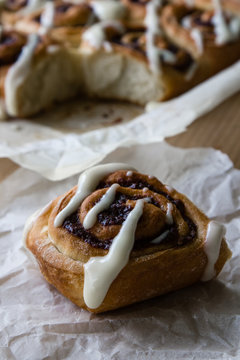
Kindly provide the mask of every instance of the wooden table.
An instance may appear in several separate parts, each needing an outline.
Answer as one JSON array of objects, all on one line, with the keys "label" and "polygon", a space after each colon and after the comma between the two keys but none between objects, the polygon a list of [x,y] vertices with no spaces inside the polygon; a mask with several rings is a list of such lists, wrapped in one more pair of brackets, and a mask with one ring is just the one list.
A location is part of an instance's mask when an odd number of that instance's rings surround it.
[{"label": "wooden table", "polygon": [[[240,93],[238,93],[215,109],[211,112],[195,121],[194,123],[190,125],[186,132],[168,139],[167,141],[172,145],[185,148],[196,147],[214,147],[229,155],[236,168],[240,168]],[[19,166],[7,159],[0,159],[0,181],[1,181],[15,170]]]},{"label": "wooden table", "polygon": [[223,103],[215,109],[206,115],[201,117],[188,127],[187,131],[179,135],[169,138],[167,141],[172,145],[185,148],[196,147],[212,147],[226,153],[232,160],[236,168],[240,168],[240,92]]}]

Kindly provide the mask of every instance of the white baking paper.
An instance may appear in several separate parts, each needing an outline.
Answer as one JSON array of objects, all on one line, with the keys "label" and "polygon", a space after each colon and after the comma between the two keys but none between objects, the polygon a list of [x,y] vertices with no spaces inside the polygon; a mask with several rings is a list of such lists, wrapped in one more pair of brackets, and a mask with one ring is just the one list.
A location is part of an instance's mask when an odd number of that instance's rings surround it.
[{"label": "white baking paper", "polygon": [[0,124],[0,157],[7,157],[24,167],[35,171],[47,178],[53,180],[58,180],[66,178],[104,159],[104,157],[119,147],[127,147],[132,145],[153,143],[185,131],[187,127],[200,116],[209,111],[240,89],[240,61],[231,67],[178,98],[161,104],[149,112],[143,114],[143,109],[134,105],[107,103],[92,103],[88,101],[79,103],[71,102],[52,111],[39,116],[32,121],[18,120]]},{"label": "white baking paper", "polygon": [[1,243],[0,264],[0,359],[19,359],[24,360],[47,359],[82,359],[104,360],[109,359],[151,359],[176,360],[240,359],[240,263],[239,259],[240,247],[240,171],[233,168],[233,164],[225,154],[212,149],[191,149],[185,150],[172,147],[163,143],[120,149],[107,157],[106,161],[128,162],[143,172],[158,176],[162,181],[175,187],[189,196],[210,218],[222,221],[226,225],[227,231],[226,236],[233,254],[232,258],[225,266],[218,279],[207,283],[200,283],[180,291],[109,313],[98,315],[92,315],[74,305],[44,280],[37,266],[30,255],[22,246],[21,236],[25,219],[38,209],[77,183],[77,176],[58,182],[53,183],[28,170],[18,169],[4,180],[0,185],[0,239]]}]

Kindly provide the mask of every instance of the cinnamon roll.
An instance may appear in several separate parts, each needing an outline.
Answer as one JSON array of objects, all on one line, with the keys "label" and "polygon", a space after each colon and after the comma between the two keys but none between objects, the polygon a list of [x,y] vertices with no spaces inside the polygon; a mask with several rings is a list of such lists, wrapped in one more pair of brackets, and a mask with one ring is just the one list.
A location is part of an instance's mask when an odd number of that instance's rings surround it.
[{"label": "cinnamon roll", "polygon": [[[87,30],[83,34],[81,48],[82,64],[86,83],[87,94],[94,97],[126,100],[143,105],[152,100],[159,101],[168,99],[188,89],[194,84],[195,78],[188,79],[187,76],[192,67],[194,62],[191,54],[168,40],[162,35],[155,33],[150,35],[143,29],[126,29],[119,23],[109,23],[105,23],[97,24]],[[96,32],[102,34],[97,39],[95,35]],[[105,68],[109,71],[100,71]]]},{"label": "cinnamon roll", "polygon": [[[223,13],[221,15],[212,10],[203,11],[199,9],[186,7],[185,5],[168,5],[162,10],[161,21],[163,29],[168,38],[176,45],[185,49],[189,52],[199,68],[199,74],[202,74],[197,80],[201,81],[232,64],[240,58],[240,19],[233,18]],[[221,20],[219,23],[219,15]]]},{"label": "cinnamon roll", "polygon": [[4,102],[5,110],[8,115],[13,117],[20,116],[29,116],[48,107],[54,103],[71,97],[79,93],[80,75],[77,82],[75,80],[77,71],[76,67],[69,52],[60,44],[54,41],[47,36],[41,36],[34,34],[27,36],[14,31],[4,31],[0,40],[0,87],[1,97]]},{"label": "cinnamon roll", "polygon": [[121,307],[188,286],[200,280],[207,281],[217,276],[231,254],[224,238],[224,227],[214,221],[210,221],[192,202],[172,188],[161,183],[157,178],[139,173],[128,165],[115,163],[92,167],[80,176],[78,185],[63,195],[54,200],[43,209],[34,214],[25,227],[24,237],[26,246],[34,255],[46,280],[52,284],[63,294],[80,307],[96,313],[112,310]]},{"label": "cinnamon roll", "polygon": [[[155,0],[89,0],[78,2],[67,0],[46,1],[42,0],[6,0],[2,15],[3,31],[13,31],[40,39],[47,38],[50,46],[45,46],[47,50],[40,58],[32,45],[27,57],[32,66],[28,67],[20,54],[14,58],[10,55],[12,63],[7,65],[18,70],[10,70],[16,77],[10,81],[2,62],[0,64],[1,102],[5,102],[7,114],[11,116],[31,116],[50,106],[56,101],[61,101],[75,95],[84,95],[101,99],[122,100],[144,105],[151,101],[164,101],[184,92],[240,59],[240,7],[232,0],[228,2],[231,6],[216,0],[209,7],[209,0],[173,0],[169,6],[165,1]],[[18,71],[19,61],[25,63],[23,72]],[[10,44],[6,44],[10,52]]]}]

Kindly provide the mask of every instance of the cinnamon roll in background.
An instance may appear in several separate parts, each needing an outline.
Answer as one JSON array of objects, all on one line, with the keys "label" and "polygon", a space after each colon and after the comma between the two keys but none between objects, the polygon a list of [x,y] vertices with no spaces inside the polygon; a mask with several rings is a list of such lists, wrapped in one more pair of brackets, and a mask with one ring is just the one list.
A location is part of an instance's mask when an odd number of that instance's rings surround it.
[{"label": "cinnamon roll in background", "polygon": [[[15,71],[13,93],[2,90],[7,114],[14,117],[25,116],[29,117],[59,101],[82,94],[101,99],[124,100],[144,105],[150,101],[164,101],[184,92],[240,59],[240,3],[235,1],[207,0],[173,0],[168,2],[157,0],[91,0],[78,3],[70,0],[41,1],[6,0],[1,13],[3,29],[30,37],[33,32],[39,37],[45,36],[53,43],[58,43],[64,55],[64,60],[58,59],[60,52],[55,52],[54,59],[56,65],[43,65],[47,61],[42,55],[38,68],[44,69],[46,87],[51,83],[51,96],[45,96],[45,87],[36,86],[36,66],[31,64],[28,76],[21,77],[20,72]],[[5,80],[5,70],[0,64],[0,76],[1,87],[5,89],[9,87]],[[34,51],[32,51],[29,62],[34,64]],[[18,67],[18,56],[11,65]],[[60,63],[67,69],[65,76]]]},{"label": "cinnamon roll in background", "polygon": [[190,8],[183,5],[168,5],[163,10],[161,18],[161,22],[165,33],[172,42],[178,46],[186,49],[191,55],[200,69],[202,74],[206,77],[208,77],[230,65],[240,58],[240,43],[239,39],[240,31],[240,20],[232,15],[228,15],[224,13],[218,14],[212,10],[202,10],[194,8]]},{"label": "cinnamon roll in background", "polygon": [[188,286],[200,280],[207,281],[217,276],[224,264],[231,255],[224,238],[224,229],[222,225],[208,219],[191,201],[171,187],[163,184],[155,177],[141,174],[126,164],[115,163],[97,166],[86,171],[80,176],[78,186],[54,200],[43,209],[34,214],[25,226],[25,237],[26,247],[34,254],[45,278],[63,294],[80,307],[96,313],[111,310]]},{"label": "cinnamon roll in background", "polygon": [[64,100],[76,95],[79,91],[79,87],[80,79],[77,83],[73,81],[76,76],[77,70],[70,54],[61,44],[54,41],[46,35],[41,36],[34,34],[27,36],[14,31],[3,31],[0,40],[0,89],[1,97],[4,102],[5,110],[8,115],[15,116],[28,116],[36,113],[48,107],[55,102]]}]

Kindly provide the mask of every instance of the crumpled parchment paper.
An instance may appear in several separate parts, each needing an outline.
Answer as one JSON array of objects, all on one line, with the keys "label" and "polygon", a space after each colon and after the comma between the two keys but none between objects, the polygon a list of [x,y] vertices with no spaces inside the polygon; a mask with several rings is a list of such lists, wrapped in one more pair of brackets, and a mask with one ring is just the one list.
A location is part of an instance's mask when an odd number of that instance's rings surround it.
[{"label": "crumpled parchment paper", "polygon": [[240,89],[240,61],[231,67],[178,98],[161,104],[151,111],[144,113],[142,108],[130,104],[100,103],[96,104],[88,101],[79,103],[71,102],[52,111],[39,116],[32,121],[22,120],[17,120],[6,123],[0,123],[0,157],[7,157],[23,167],[36,171],[45,177],[52,180],[61,180],[77,173],[98,162],[103,160],[106,156],[119,147],[126,147],[139,144],[147,144],[160,141],[167,137],[183,132],[197,118],[215,107]]},{"label": "crumpled parchment paper", "polygon": [[105,161],[114,161],[127,162],[145,173],[156,175],[164,182],[175,187],[188,196],[211,218],[221,221],[226,225],[228,242],[233,254],[232,258],[225,266],[218,279],[207,283],[201,283],[173,293],[109,313],[98,315],[92,315],[74,305],[44,280],[37,266],[28,252],[23,248],[21,239],[23,227],[27,217],[39,208],[77,183],[77,176],[55,183],[42,178],[37,174],[24,169],[19,169],[6,178],[0,185],[0,239],[1,243],[0,264],[0,359],[19,359],[23,360],[48,359],[95,359],[162,359],[177,360],[240,359],[240,263],[239,259],[240,243],[240,171],[233,168],[232,162],[224,153],[211,149],[191,149],[185,150],[172,147],[164,143],[143,146],[136,146],[129,149],[121,149],[108,156]]}]

